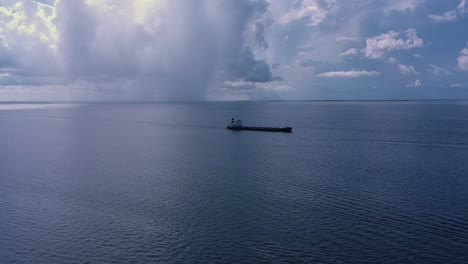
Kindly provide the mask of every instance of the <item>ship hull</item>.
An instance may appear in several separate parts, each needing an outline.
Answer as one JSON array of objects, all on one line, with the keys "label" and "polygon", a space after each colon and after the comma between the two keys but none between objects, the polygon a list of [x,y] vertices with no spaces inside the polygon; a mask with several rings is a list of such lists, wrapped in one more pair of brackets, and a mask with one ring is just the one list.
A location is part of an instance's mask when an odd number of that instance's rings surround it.
[{"label": "ship hull", "polygon": [[241,131],[239,130],[256,131],[277,132],[283,132],[290,133],[292,132],[292,128],[290,127],[261,127],[243,126],[236,126],[238,127],[231,126],[227,126],[227,129],[232,130]]}]

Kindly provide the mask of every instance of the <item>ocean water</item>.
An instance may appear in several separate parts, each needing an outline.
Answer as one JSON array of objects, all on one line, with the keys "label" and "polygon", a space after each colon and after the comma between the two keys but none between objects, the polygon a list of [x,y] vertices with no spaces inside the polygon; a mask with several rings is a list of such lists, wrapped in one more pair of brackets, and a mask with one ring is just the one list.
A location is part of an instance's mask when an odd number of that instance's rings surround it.
[{"label": "ocean water", "polygon": [[[212,103],[134,104],[0,104],[0,263],[314,263],[468,263],[468,102],[458,101],[427,102],[234,102]],[[231,117],[242,118],[245,124],[256,125],[293,126],[293,134],[225,130]]]}]

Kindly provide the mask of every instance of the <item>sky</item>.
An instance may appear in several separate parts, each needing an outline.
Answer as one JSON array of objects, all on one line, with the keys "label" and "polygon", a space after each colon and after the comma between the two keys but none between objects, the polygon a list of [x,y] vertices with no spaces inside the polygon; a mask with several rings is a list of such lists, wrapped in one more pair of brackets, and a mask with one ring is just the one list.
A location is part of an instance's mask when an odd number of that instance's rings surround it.
[{"label": "sky", "polygon": [[0,101],[194,101],[217,100],[399,100],[422,99],[468,99],[468,0],[188,0],[0,0]]}]

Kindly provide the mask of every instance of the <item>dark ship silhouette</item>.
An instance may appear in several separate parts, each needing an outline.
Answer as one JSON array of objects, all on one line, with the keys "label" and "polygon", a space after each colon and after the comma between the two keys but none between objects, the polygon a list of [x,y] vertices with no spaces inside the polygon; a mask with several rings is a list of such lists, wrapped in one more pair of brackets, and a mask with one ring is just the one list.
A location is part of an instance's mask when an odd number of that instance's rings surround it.
[{"label": "dark ship silhouette", "polygon": [[230,123],[227,127],[227,129],[232,130],[239,130],[258,131],[277,132],[285,132],[289,133],[292,132],[292,127],[263,127],[247,126],[243,126],[241,120],[232,118]]}]

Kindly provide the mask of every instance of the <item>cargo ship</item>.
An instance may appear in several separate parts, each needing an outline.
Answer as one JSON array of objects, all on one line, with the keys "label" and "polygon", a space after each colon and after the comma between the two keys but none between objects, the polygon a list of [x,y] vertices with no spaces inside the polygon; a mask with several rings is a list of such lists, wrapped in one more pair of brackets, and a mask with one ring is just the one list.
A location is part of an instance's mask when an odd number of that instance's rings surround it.
[{"label": "cargo ship", "polygon": [[292,132],[292,127],[264,127],[246,126],[242,125],[242,121],[238,119],[236,121],[233,117],[230,124],[227,127],[227,129],[232,130],[239,130],[258,131],[277,132],[285,132],[289,133]]}]

